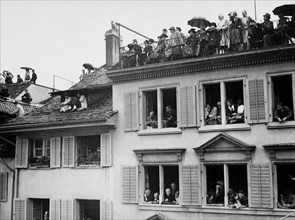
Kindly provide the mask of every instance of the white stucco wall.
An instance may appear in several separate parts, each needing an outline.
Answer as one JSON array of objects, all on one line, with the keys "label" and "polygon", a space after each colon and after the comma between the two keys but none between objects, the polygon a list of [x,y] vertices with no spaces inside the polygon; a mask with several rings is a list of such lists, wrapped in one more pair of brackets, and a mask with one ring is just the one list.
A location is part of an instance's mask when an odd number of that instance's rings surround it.
[{"label": "white stucco wall", "polygon": [[[51,88],[36,84],[30,84],[30,86],[28,88],[28,92],[30,93],[33,100],[32,99],[32,103],[39,103],[49,98],[50,98],[50,92],[53,92],[53,89]],[[17,100],[21,100],[22,95],[24,95],[25,91],[24,91],[18,95],[15,99]]]}]

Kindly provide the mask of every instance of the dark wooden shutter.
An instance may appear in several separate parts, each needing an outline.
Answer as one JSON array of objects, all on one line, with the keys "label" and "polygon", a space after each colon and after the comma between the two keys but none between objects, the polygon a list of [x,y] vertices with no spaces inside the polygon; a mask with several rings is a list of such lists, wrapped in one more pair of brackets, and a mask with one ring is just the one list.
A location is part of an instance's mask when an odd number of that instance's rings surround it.
[{"label": "dark wooden shutter", "polygon": [[27,168],[28,164],[28,150],[29,140],[27,139],[17,139],[16,142],[16,163],[15,161],[16,168]]},{"label": "dark wooden shutter", "polygon": [[137,166],[122,166],[122,202],[125,203],[138,203],[138,175],[138,170]]},{"label": "dark wooden shutter", "polygon": [[3,202],[7,201],[7,197],[8,185],[8,173],[6,172],[1,172],[0,175],[0,201],[5,201]]},{"label": "dark wooden shutter", "polygon": [[127,131],[137,131],[138,129],[138,92],[130,92],[124,94],[124,130]]},{"label": "dark wooden shutter", "polygon": [[200,178],[200,170],[199,166],[182,165],[182,174],[181,172],[182,178],[182,192],[179,193],[182,195],[182,205],[201,205]]},{"label": "dark wooden shutter", "polygon": [[251,164],[250,167],[250,207],[268,208],[272,208],[273,206],[272,188],[271,177],[271,172],[270,168],[268,164]]},{"label": "dark wooden shutter", "polygon": [[72,200],[62,200],[61,218],[63,220],[73,220],[74,218],[74,201]]},{"label": "dark wooden shutter", "polygon": [[61,220],[61,200],[59,199],[50,199],[50,212],[49,217],[50,215],[50,220]]},{"label": "dark wooden shutter", "polygon": [[15,198],[14,201],[14,220],[26,220],[26,201],[25,199],[21,199]]},{"label": "dark wooden shutter", "polygon": [[108,167],[112,165],[112,151],[111,138],[111,134],[109,133],[107,134],[102,134],[101,137],[101,166],[106,167]]},{"label": "dark wooden shutter", "polygon": [[112,218],[112,203],[111,201],[107,201],[101,200],[100,203],[100,220],[111,220]]},{"label": "dark wooden shutter", "polygon": [[74,160],[75,142],[75,137],[73,136],[66,136],[68,137],[63,137],[63,167],[74,167]]},{"label": "dark wooden shutter", "polygon": [[180,111],[181,119],[181,127],[192,127],[196,126],[196,122],[195,101],[195,87],[193,86],[189,86],[191,87],[184,87],[180,88]]},{"label": "dark wooden shutter", "polygon": [[60,167],[61,150],[61,142],[60,137],[53,137],[55,138],[50,138],[50,167],[54,168],[59,167]]},{"label": "dark wooden shutter", "polygon": [[267,122],[266,109],[265,98],[265,94],[264,89],[265,91],[264,80],[262,79],[256,79],[252,80],[248,80],[248,86],[249,110],[249,121],[253,123],[258,123]]}]

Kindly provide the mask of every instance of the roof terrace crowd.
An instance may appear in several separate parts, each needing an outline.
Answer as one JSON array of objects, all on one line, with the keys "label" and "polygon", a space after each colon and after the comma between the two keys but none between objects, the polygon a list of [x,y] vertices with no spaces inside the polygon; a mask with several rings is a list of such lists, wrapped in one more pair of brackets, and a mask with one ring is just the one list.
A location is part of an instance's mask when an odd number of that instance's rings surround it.
[{"label": "roof terrace crowd", "polygon": [[190,25],[198,29],[192,28],[188,31],[189,36],[185,36],[181,31],[181,27],[169,27],[170,35],[168,39],[167,29],[163,29],[162,33],[158,38],[157,43],[153,39],[145,40],[142,47],[135,38],[132,43],[127,45],[128,51],[123,47],[121,48],[120,55],[121,68],[125,68],[155,63],[159,63],[174,60],[197,57],[202,57],[233,52],[237,52],[246,50],[263,48],[278,45],[283,45],[294,44],[295,32],[295,11],[290,19],[282,14],[284,13],[278,13],[279,18],[275,29],[274,24],[269,13],[263,15],[264,23],[258,23],[248,15],[245,9],[242,13],[242,17],[238,17],[237,12],[232,12],[228,14],[228,21],[221,13],[218,17],[219,23],[209,22],[205,19],[200,17],[187,21]]}]

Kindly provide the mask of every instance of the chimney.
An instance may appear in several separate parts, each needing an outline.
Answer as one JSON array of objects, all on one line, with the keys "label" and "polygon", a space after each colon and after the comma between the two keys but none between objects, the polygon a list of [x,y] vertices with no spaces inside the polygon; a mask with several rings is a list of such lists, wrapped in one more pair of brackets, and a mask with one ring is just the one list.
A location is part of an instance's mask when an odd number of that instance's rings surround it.
[{"label": "chimney", "polygon": [[120,40],[119,36],[119,32],[117,27],[112,20],[112,29],[108,30],[105,34],[106,48],[106,65],[107,67],[111,67],[118,63],[119,61]]}]

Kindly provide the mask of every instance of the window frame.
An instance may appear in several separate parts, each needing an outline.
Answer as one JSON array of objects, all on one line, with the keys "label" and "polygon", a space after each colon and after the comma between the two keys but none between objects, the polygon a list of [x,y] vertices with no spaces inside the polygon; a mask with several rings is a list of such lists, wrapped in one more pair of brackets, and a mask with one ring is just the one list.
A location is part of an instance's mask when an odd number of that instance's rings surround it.
[{"label": "window frame", "polygon": [[[223,130],[248,130],[250,129],[248,117],[248,113],[249,109],[248,105],[247,88],[247,80],[246,76],[240,76],[242,77],[226,78],[222,78],[222,79],[199,81],[198,85],[199,89],[199,93],[198,97],[199,101],[199,109],[198,113],[199,123],[199,130],[200,132],[204,132],[212,130],[214,131]],[[226,112],[225,105],[221,103],[226,103],[226,86],[225,84],[229,82],[236,82],[238,81],[242,81],[243,87],[243,92],[244,114],[244,123],[230,124],[226,124]],[[207,85],[214,84],[218,84],[219,82],[220,88],[220,94],[221,110],[222,124],[218,125],[205,125],[204,116],[204,111],[206,100],[205,86]]]},{"label": "window frame", "polygon": [[[249,165],[250,167],[250,162],[245,160],[246,161],[223,161],[217,162],[219,161],[209,162],[202,162],[201,165],[201,183],[202,187],[201,191],[203,200],[201,206],[203,207],[210,208],[225,208],[232,209],[228,207],[228,200],[227,193],[229,189],[229,171],[228,166],[231,165],[245,165],[247,169],[247,189],[248,207],[244,207],[243,209],[249,209],[250,197],[250,193],[249,193],[251,189],[250,186],[250,170]],[[208,166],[209,165],[221,165],[223,166],[224,184],[224,205],[213,205],[207,204],[207,171],[206,166]]]},{"label": "window frame", "polygon": [[[139,168],[140,166],[141,173],[144,175],[140,175],[139,182],[139,198],[140,198],[138,202],[139,206],[146,206],[165,207],[181,207],[182,205],[182,200],[181,202],[182,195],[181,176],[181,164],[179,163],[140,163]],[[164,172],[163,167],[165,166],[178,166],[178,179],[179,199],[179,204],[162,204],[165,191],[164,186]],[[148,166],[155,166],[159,167],[159,204],[145,203],[144,204],[143,197],[145,189],[145,167]]]},{"label": "window frame", "polygon": [[[28,160],[28,164],[29,168],[42,168],[42,169],[46,168],[50,168],[51,154],[50,138],[31,138],[27,140],[29,140],[28,149],[28,156],[29,154]],[[41,159],[44,157],[49,158],[49,163],[48,165],[41,163],[43,164],[39,164],[39,162],[35,162],[35,163],[30,162],[30,158],[34,158]],[[36,144],[36,140],[39,140],[37,139],[42,140],[42,155],[40,156],[36,156],[36,149],[37,151]],[[50,154],[50,156],[47,155],[47,150],[49,150]],[[47,145],[46,147],[46,143],[50,145]],[[35,164],[38,163],[37,165],[32,165]],[[40,150],[39,147],[38,150]],[[31,141],[31,145],[30,143]],[[32,155],[31,153],[32,151]]]},{"label": "window frame", "polygon": [[[292,71],[280,72],[270,73],[266,73],[267,80],[268,84],[267,88],[268,90],[268,99],[269,103],[268,107],[269,119],[268,117],[269,122],[268,124],[268,128],[287,127],[295,127],[295,72],[294,70]],[[285,76],[287,75],[291,75],[292,79],[292,84],[293,112],[293,120],[287,121],[286,121],[283,123],[281,123],[273,121],[274,111],[273,113],[274,105],[274,99],[273,82],[272,78],[274,77],[281,76]]]},{"label": "window frame", "polygon": [[49,156],[44,154],[46,154],[47,147],[46,149],[46,141],[48,141],[49,143],[49,150],[50,152],[50,138],[39,138],[42,139],[42,156],[36,156],[36,140],[38,139],[31,139],[33,142],[33,147],[32,145],[33,149],[33,157],[41,157],[45,156],[47,157]]},{"label": "window frame", "polygon": [[[139,110],[140,114],[139,119],[139,129],[138,133],[144,135],[145,133],[149,134],[158,133],[181,133],[180,126],[180,85],[179,83],[173,83],[171,84],[161,85],[146,87],[139,88]],[[162,125],[162,113],[164,109],[163,102],[163,95],[162,90],[164,90],[165,89],[175,89],[176,91],[176,107],[175,112],[176,110],[177,123],[177,127],[173,128],[163,128]],[[157,112],[158,128],[150,129],[146,129],[144,125],[146,120],[147,114],[144,114],[146,110],[145,109],[145,92],[154,91],[156,90],[157,94]],[[158,113],[161,112],[161,114]]]}]

